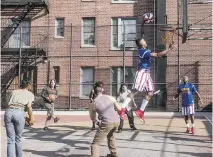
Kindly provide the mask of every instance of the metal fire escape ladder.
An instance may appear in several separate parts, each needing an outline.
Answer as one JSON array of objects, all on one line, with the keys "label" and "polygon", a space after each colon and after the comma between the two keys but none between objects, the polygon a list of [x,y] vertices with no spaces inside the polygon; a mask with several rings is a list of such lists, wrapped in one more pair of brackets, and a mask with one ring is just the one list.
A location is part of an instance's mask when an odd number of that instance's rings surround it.
[{"label": "metal fire escape ladder", "polygon": [[25,5],[24,9],[23,9],[21,14],[16,18],[14,18],[16,19],[11,22],[13,22],[10,26],[6,28],[2,31],[1,40],[1,48],[3,48],[6,43],[14,32],[18,27],[20,23],[24,20],[28,13],[32,10],[34,6],[33,3],[29,3]]}]

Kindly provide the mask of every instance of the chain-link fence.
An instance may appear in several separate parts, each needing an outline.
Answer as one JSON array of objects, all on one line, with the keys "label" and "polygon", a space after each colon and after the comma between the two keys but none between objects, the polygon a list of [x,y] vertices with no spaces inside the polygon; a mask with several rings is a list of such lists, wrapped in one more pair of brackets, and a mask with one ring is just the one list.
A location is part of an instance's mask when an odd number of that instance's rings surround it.
[{"label": "chain-link fence", "polygon": [[[95,81],[103,81],[106,94],[116,96],[122,82],[127,83],[130,90],[134,81],[134,77],[137,69],[138,59],[137,49],[134,40],[142,35],[141,26],[136,24],[136,19],[112,19],[112,25],[104,26],[94,26],[94,19],[86,19],[83,27],[77,26],[49,27],[22,27],[22,39],[18,30],[10,38],[2,50],[6,52],[16,53],[18,55],[2,55],[1,75],[2,81],[2,108],[6,106],[6,98],[9,92],[18,87],[19,78],[30,78],[33,84],[33,92],[36,96],[37,100],[34,109],[42,109],[43,106],[39,96],[42,90],[52,78],[56,79],[59,96],[55,103],[55,108],[64,110],[75,109],[81,110],[87,108],[90,103],[88,97]],[[205,106],[211,105],[212,101],[211,98],[212,92],[211,88],[212,84],[212,76],[211,71],[212,67],[211,56],[211,40],[189,40],[186,44],[181,44],[181,32],[174,35],[174,41],[177,45],[175,49],[168,53],[166,57],[152,59],[151,74],[156,90],[160,89],[161,92],[153,97],[148,106],[148,110],[156,110],[178,111],[181,106],[181,100],[177,101],[173,101],[172,99],[177,90],[178,85],[181,77],[185,75],[189,76],[190,82],[194,83],[201,95]],[[150,49],[155,52],[164,51],[166,46],[162,43],[162,36],[165,34],[164,25],[147,24],[143,26],[144,36]],[[138,94],[135,99],[136,103],[140,105],[142,100],[143,94]],[[178,25],[169,25],[174,28],[179,29]],[[29,55],[19,57],[20,53]],[[196,108],[198,109],[198,102],[196,98]],[[37,52],[43,52],[40,56]]]}]

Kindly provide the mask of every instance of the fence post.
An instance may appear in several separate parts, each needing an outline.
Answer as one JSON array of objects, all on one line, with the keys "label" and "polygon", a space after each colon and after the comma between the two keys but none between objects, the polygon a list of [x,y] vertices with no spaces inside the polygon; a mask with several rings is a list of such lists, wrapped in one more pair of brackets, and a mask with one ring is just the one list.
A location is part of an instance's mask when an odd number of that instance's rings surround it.
[{"label": "fence post", "polygon": [[123,33],[123,83],[125,83],[125,70],[126,72],[125,65],[125,44],[126,36],[125,32],[126,34],[125,29],[125,24],[123,21],[123,30],[124,28]]},{"label": "fence post", "polygon": [[21,46],[22,48],[22,25],[20,28],[20,37],[19,50],[19,65],[18,78],[18,87],[20,87],[21,79],[21,71],[22,57],[22,51],[21,53],[22,49]]},{"label": "fence post", "polygon": [[[177,1],[177,5],[178,11],[177,9],[178,13],[178,18],[177,22],[178,28],[178,46],[177,44],[178,50],[178,86],[180,82],[180,47],[179,49],[180,44],[179,39],[180,41],[179,36],[180,32],[179,27],[180,22],[179,24],[180,13],[179,9],[180,5],[179,7],[179,1]],[[180,112],[180,100],[178,96],[178,112]]]},{"label": "fence post", "polygon": [[71,23],[70,34],[70,73],[69,80],[70,78],[69,87],[69,110],[71,110],[71,93],[72,79],[72,25]]}]

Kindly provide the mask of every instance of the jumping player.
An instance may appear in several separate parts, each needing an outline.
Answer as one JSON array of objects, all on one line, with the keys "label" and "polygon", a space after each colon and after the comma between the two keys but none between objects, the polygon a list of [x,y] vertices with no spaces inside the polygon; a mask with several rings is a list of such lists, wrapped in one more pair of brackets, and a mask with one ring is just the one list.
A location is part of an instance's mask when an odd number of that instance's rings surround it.
[{"label": "jumping player", "polygon": [[173,98],[173,100],[176,100],[181,92],[182,96],[182,115],[185,116],[185,122],[187,126],[187,128],[186,133],[190,133],[190,130],[188,117],[190,116],[191,122],[192,123],[191,132],[193,134],[195,134],[194,123],[194,116],[195,112],[194,107],[194,94],[196,94],[197,95],[199,100],[200,100],[201,106],[203,103],[200,95],[193,84],[189,82],[189,78],[186,76],[184,76],[183,79],[183,83],[180,84],[178,88],[177,92]]},{"label": "jumping player", "polygon": [[[143,123],[144,121],[144,111],[149,101],[153,95],[154,93],[154,87],[152,79],[150,75],[150,68],[152,61],[152,57],[159,58],[157,57],[161,57],[165,55],[171,50],[173,49],[173,43],[164,51],[162,51],[158,53],[151,53],[151,49],[150,51],[147,47],[147,44],[145,40],[141,38],[140,38],[135,41],[137,46],[138,46],[138,54],[139,60],[138,69],[136,73],[133,86],[132,91],[128,96],[123,105],[126,106],[133,100],[135,95],[139,92],[145,92],[147,93],[145,97],[142,101],[140,109],[135,112],[136,114]],[[121,118],[124,114],[125,114],[126,110],[124,107],[120,113]]]}]

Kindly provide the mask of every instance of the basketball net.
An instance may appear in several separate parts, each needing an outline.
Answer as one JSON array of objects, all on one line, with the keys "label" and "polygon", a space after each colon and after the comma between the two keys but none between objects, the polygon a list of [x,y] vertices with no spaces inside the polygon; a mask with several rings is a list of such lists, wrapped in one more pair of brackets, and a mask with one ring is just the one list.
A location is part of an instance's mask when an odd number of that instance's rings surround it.
[{"label": "basketball net", "polygon": [[174,43],[174,39],[173,38],[175,33],[175,29],[171,29],[173,30],[166,31],[165,35],[161,36],[162,42],[164,45],[170,45]]}]

